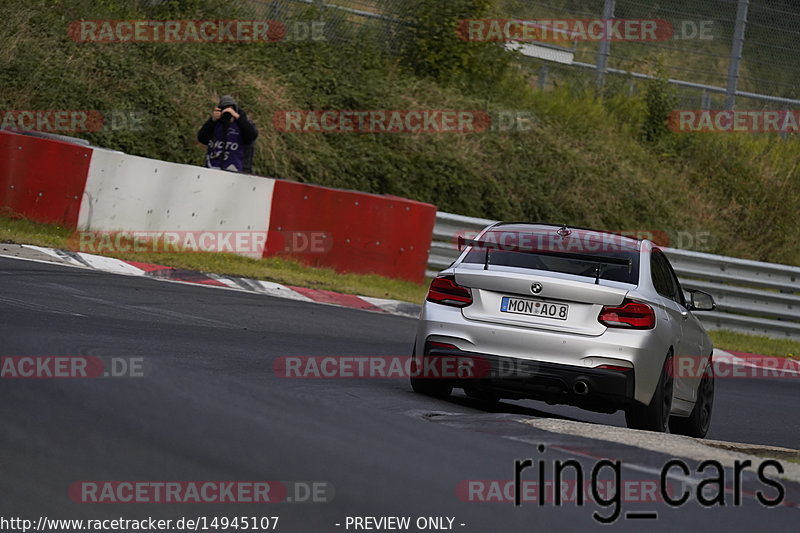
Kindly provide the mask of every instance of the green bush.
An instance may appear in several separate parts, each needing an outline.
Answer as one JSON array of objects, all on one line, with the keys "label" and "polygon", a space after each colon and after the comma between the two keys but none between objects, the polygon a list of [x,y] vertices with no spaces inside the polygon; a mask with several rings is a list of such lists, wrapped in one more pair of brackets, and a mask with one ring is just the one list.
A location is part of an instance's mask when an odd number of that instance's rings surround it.
[{"label": "green bush", "polygon": [[644,140],[651,143],[659,140],[669,133],[667,122],[670,112],[676,108],[677,100],[675,89],[669,82],[661,67],[657,67],[656,79],[647,81],[645,90],[644,101],[646,108],[646,114],[642,129],[642,135]]}]

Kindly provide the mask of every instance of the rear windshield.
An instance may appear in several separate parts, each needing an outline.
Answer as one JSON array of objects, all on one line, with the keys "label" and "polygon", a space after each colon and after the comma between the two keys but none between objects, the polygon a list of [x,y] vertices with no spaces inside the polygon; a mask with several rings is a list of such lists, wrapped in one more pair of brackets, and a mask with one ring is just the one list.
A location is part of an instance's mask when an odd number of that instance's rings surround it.
[{"label": "rear windshield", "polygon": [[[639,254],[638,249],[616,243],[610,245],[606,242],[584,240],[582,245],[559,242],[557,246],[530,246],[530,238],[525,245],[507,244],[510,240],[503,241],[491,239],[494,235],[490,232],[481,239],[483,242],[498,243],[498,248],[488,247],[472,247],[463,262],[481,264],[485,262],[488,250],[490,269],[492,265],[541,270],[595,278],[597,266],[601,268],[600,279],[633,284],[638,286]],[[617,264],[601,264],[607,258],[630,261],[630,266]],[[570,255],[584,255],[591,259],[576,259]]]}]

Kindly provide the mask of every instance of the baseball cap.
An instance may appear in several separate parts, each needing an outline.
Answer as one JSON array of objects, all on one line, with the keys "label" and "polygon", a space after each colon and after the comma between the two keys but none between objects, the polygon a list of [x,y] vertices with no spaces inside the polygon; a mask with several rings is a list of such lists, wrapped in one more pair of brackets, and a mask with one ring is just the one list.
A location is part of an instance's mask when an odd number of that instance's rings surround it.
[{"label": "baseball cap", "polygon": [[230,95],[225,95],[221,97],[221,98],[218,105],[219,108],[224,108],[237,105],[236,100]]}]

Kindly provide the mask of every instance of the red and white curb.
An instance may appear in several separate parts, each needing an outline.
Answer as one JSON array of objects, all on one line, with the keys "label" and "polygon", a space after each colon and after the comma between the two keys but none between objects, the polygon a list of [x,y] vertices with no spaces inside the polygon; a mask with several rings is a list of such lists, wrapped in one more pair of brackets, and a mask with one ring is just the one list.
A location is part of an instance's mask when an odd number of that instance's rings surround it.
[{"label": "red and white curb", "polygon": [[418,317],[421,306],[406,302],[353,295],[318,289],[314,289],[284,285],[267,281],[198,272],[147,263],[123,260],[80,252],[67,251],[31,245],[21,245],[21,247],[42,253],[57,260],[59,264],[92,269],[116,274],[140,276],[158,280],[192,284],[262,294],[275,297],[345,307],[409,317]]},{"label": "red and white curb", "polygon": [[[749,353],[714,349],[713,360],[715,367],[715,372],[722,377],[747,377],[770,378],[800,378],[800,360],[787,357],[775,357]],[[732,370],[726,370],[726,366],[732,368]]]}]

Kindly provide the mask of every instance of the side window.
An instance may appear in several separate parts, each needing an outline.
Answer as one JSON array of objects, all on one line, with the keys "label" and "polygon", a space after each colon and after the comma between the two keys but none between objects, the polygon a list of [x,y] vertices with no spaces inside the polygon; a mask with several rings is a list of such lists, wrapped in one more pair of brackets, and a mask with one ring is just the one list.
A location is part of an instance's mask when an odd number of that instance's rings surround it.
[{"label": "side window", "polygon": [[683,290],[681,286],[677,276],[674,271],[669,261],[666,256],[662,252],[661,256],[668,273],[676,290],[675,297],[675,301],[684,307],[686,307],[686,301]]},{"label": "side window", "polygon": [[654,286],[656,282],[655,275],[660,278],[659,282],[663,284],[661,291],[657,285],[656,290],[662,295],[675,301],[685,307],[685,302],[680,285],[665,255],[659,250],[654,250],[651,254],[651,265],[657,269],[659,273],[654,275]]},{"label": "side window", "polygon": [[650,255],[650,260],[651,274],[654,287],[659,294],[668,298],[672,298],[672,294],[667,279],[666,273],[662,263],[659,259],[658,254],[660,252],[653,251]]}]

